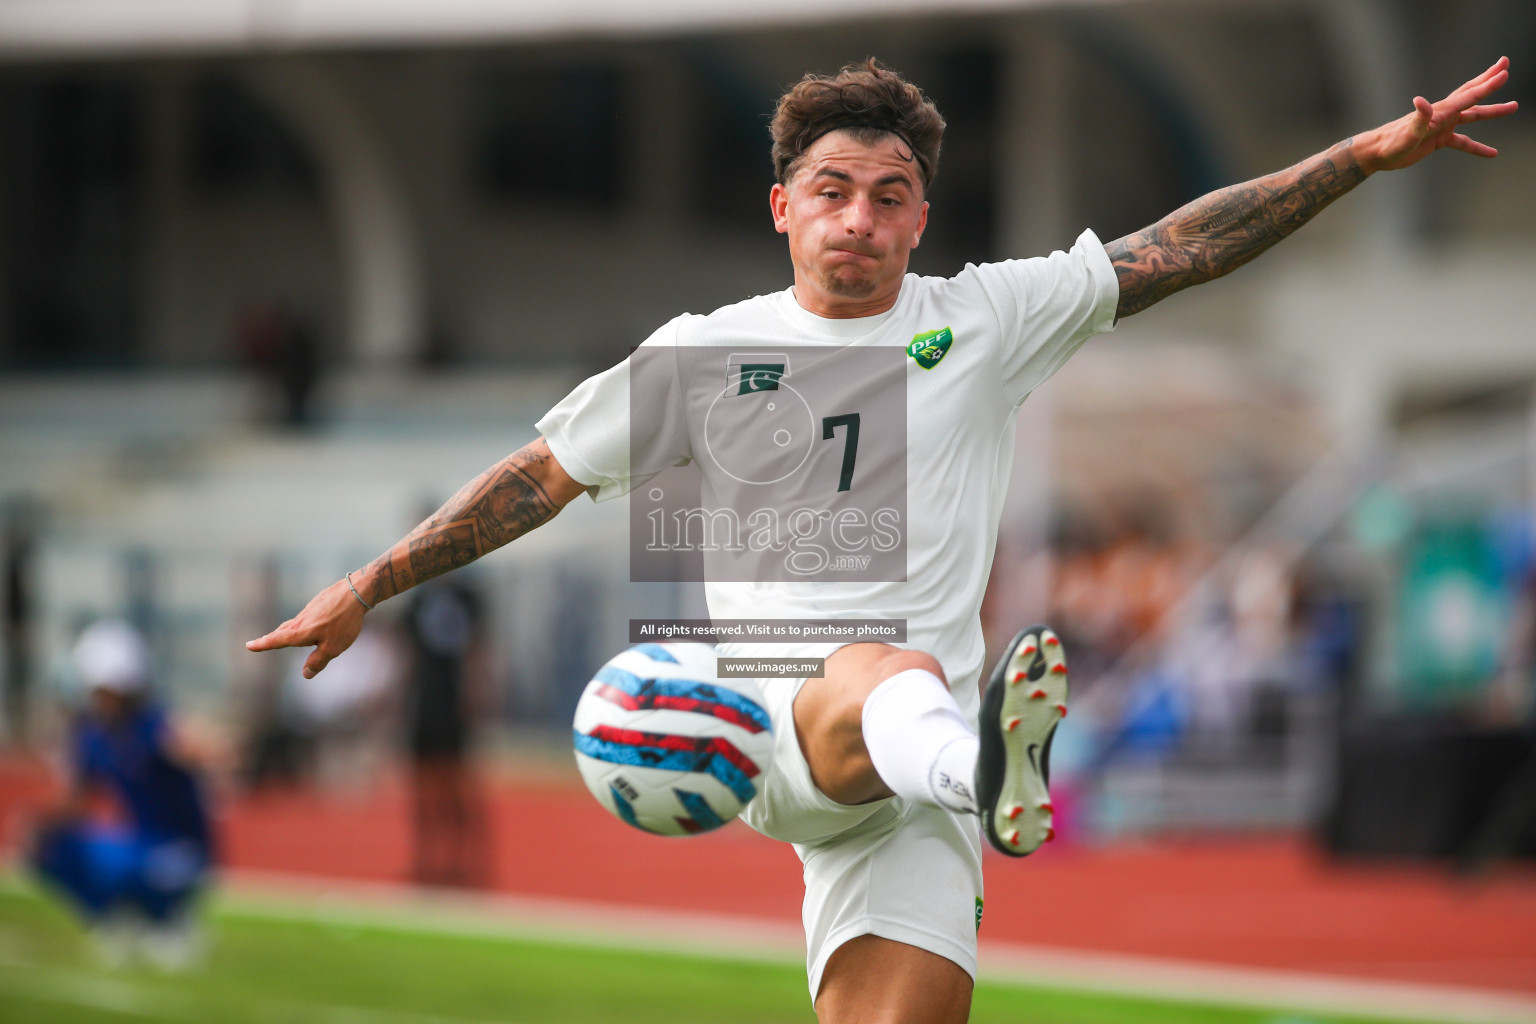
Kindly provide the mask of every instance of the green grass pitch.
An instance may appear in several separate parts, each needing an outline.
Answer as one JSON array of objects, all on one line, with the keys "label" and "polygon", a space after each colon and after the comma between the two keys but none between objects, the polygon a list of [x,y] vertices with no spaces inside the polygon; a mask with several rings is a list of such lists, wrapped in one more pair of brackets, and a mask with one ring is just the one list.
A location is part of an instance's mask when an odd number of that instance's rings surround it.
[{"label": "green grass pitch", "polygon": [[[799,963],[693,956],[579,944],[569,939],[542,940],[451,931],[438,925],[417,927],[397,914],[384,926],[363,917],[332,920],[220,901],[210,915],[211,948],[203,966],[187,974],[167,975],[146,967],[110,969],[99,966],[78,926],[62,909],[26,884],[0,884],[0,1021],[22,1024],[109,1024],[116,1021],[219,1022],[226,1024],[605,1024],[808,1024],[814,1021]],[[1327,1024],[1352,1018],[1191,1004],[984,982],[976,990],[972,1021],[983,1024]]]}]

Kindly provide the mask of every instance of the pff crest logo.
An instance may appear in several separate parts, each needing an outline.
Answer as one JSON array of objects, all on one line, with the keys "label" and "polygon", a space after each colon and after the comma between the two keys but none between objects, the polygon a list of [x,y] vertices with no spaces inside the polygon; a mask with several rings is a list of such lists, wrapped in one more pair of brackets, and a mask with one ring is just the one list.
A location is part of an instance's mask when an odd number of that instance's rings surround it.
[{"label": "pff crest logo", "polygon": [[952,345],[954,339],[950,327],[921,333],[915,336],[906,349],[907,354],[920,366],[926,370],[931,369],[943,359]]}]

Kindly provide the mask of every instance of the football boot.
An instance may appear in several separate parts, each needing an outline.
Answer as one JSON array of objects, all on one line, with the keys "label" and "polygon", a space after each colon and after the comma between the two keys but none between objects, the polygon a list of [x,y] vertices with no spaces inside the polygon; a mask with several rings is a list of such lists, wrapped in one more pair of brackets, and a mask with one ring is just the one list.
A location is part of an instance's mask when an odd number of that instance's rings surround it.
[{"label": "football boot", "polygon": [[993,847],[1010,856],[1026,856],[1054,837],[1053,808],[1048,791],[1050,749],[1056,727],[1067,712],[1068,681],[1065,658],[1060,639],[1047,627],[1038,625],[1023,630],[1015,637],[992,672],[983,696],[979,727],[979,751],[975,782],[983,831]]}]

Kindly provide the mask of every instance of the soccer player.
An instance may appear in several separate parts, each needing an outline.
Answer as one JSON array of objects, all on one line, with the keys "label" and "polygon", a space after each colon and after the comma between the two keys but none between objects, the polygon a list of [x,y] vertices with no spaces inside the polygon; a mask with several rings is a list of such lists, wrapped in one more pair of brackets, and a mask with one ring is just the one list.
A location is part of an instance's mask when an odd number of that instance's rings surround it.
[{"label": "soccer player", "polygon": [[[191,904],[204,884],[212,862],[211,828],[198,771],[174,741],[165,710],[149,694],[149,660],[140,634],[125,622],[101,621],[84,630],[71,655],[72,666],[90,702],[74,723],[70,753],[72,777],[69,795],[32,839],[30,866],[73,903],[91,927],[107,960],[120,963],[138,952],[161,967],[186,968],[198,952],[199,941]],[[88,816],[92,792],[107,792],[121,808],[121,824],[97,824]]]},{"label": "soccer player", "polygon": [[[979,608],[993,553],[1017,408],[1084,340],[1183,288],[1222,276],[1265,251],[1375,172],[1406,167],[1442,147],[1491,158],[1496,151],[1459,133],[1461,125],[1513,113],[1516,104],[1482,102],[1507,80],[1505,59],[1435,104],[1417,97],[1410,112],[1277,173],[1209,194],[1132,235],[1104,244],[1086,230],[1071,249],[1048,257],[968,267],[950,280],[906,275],[909,255],[923,235],[944,122],[919,90],[874,61],[800,81],[781,99],[771,128],[776,176],[769,198],[774,227],[788,237],[794,287],[663,326],[645,345],[791,352],[804,345],[890,346],[908,349],[906,479],[913,483],[904,583],[707,583],[712,617],[858,618],[907,619],[907,643],[830,645],[823,678],[763,681],[778,744],[773,766],[743,818],[769,836],[793,842],[805,865],[809,987],[821,1021],[958,1022],[968,1018],[982,890],[980,833],[1005,854],[1026,855],[1051,836],[1044,750],[1066,705],[1065,661],[1049,629],[1025,629],[1003,655],[977,708],[983,653]],[[247,647],[315,646],[304,671],[317,673],[356,638],[367,608],[528,533],[584,491],[601,500],[631,490],[629,362],[580,384],[538,424],[543,436],[484,472],[388,552],[318,594],[298,615]],[[942,328],[948,344],[915,351],[908,346]]]}]

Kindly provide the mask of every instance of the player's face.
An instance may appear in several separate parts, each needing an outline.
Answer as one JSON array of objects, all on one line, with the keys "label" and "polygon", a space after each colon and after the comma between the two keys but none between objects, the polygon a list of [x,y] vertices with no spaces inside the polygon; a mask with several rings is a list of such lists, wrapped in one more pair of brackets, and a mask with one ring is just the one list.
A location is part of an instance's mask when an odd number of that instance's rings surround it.
[{"label": "player's face", "polygon": [[927,203],[923,200],[921,172],[907,144],[891,134],[872,147],[862,144],[845,131],[833,131],[812,145],[788,186],[774,185],[770,199],[776,229],[788,236],[795,277],[796,298],[803,307],[818,315],[841,318],[872,315],[893,306],[913,248],[917,246],[926,223]]}]

